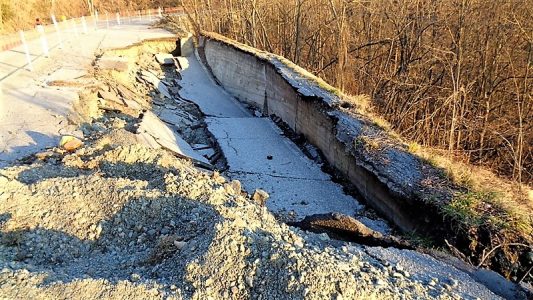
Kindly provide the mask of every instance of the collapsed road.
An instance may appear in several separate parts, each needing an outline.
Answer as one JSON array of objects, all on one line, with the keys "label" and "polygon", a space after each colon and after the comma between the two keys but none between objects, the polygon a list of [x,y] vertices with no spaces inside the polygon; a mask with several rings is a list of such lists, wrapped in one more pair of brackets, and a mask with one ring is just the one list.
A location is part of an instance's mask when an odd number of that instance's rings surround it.
[{"label": "collapsed road", "polygon": [[[70,152],[56,147],[26,158],[25,163],[1,169],[0,209],[2,214],[0,291],[8,298],[73,298],[260,299],[349,299],[353,298],[436,299],[491,299],[528,297],[517,287],[493,272],[472,268],[443,254],[429,255],[392,243],[355,243],[286,226],[282,221],[306,223],[306,216],[339,212],[344,215],[332,217],[369,231],[367,235],[378,241],[392,232],[391,226],[352,197],[297,146],[261,110],[245,106],[212,78],[210,67],[196,50],[183,57],[165,59],[174,45],[174,40],[155,40],[104,53],[95,63],[97,85],[91,85],[80,100],[86,103],[76,108],[85,145]],[[212,168],[222,170],[227,180]]]},{"label": "collapsed road", "polygon": [[[309,215],[333,212],[341,212],[348,215],[362,214],[363,206],[353,198],[345,194],[340,185],[332,182],[330,176],[324,173],[316,163],[304,155],[300,149],[288,139],[270,118],[254,116],[210,78],[195,56],[179,57],[180,73],[182,77],[180,95],[184,98],[196,103],[205,115],[209,131],[214,135],[227,161],[228,167],[226,174],[231,178],[239,179],[250,194],[257,187],[267,190],[270,196],[267,202],[267,207],[276,214],[283,215],[288,219],[299,220]],[[361,221],[374,230],[387,231],[387,226],[383,220],[372,220],[362,217]]]}]

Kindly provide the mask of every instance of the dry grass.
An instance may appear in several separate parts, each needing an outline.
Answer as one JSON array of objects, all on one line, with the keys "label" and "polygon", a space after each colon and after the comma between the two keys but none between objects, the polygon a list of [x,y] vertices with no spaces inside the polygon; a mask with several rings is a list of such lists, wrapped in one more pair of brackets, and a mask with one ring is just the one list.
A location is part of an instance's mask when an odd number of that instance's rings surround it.
[{"label": "dry grass", "polygon": [[344,95],[341,102],[341,107],[345,108],[354,109],[359,113],[364,114],[369,113],[371,110],[371,98],[369,95],[363,94],[359,94],[361,95]]},{"label": "dry grass", "polygon": [[454,198],[446,209],[447,213],[459,218],[463,218],[467,225],[475,225],[484,220],[499,228],[513,228],[527,237],[533,233],[533,192],[531,187],[505,179],[482,167],[466,163],[459,157],[450,156],[447,151],[424,147],[411,141],[408,145],[408,150],[437,168],[441,169],[450,180],[466,190]]}]

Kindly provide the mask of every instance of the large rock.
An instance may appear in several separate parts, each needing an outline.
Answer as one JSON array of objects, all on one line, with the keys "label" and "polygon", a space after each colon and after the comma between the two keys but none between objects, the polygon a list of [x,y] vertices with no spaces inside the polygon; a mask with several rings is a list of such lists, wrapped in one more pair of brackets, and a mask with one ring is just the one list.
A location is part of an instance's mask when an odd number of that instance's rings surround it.
[{"label": "large rock", "polygon": [[59,145],[64,149],[70,152],[74,151],[79,148],[83,145],[83,142],[79,139],[73,136],[63,136],[60,141]]},{"label": "large rock", "polygon": [[261,189],[256,189],[252,197],[252,199],[262,206],[265,206],[266,202],[270,196],[269,195],[267,192]]},{"label": "large rock", "polygon": [[349,241],[371,246],[394,247],[404,249],[414,248],[404,241],[392,236],[385,236],[380,233],[369,228],[354,218],[340,213],[329,213],[327,214],[318,214],[305,217],[302,221],[296,222],[290,222],[289,225],[299,227],[306,230],[318,233],[327,233],[330,237],[342,240]]}]

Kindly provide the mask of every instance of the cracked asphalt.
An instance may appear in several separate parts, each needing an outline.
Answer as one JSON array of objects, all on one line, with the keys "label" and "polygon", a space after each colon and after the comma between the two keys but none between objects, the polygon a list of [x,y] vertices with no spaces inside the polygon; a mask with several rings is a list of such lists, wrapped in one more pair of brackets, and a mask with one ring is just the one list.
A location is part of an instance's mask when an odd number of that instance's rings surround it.
[{"label": "cracked asphalt", "polygon": [[[300,220],[309,215],[333,212],[339,212],[356,217],[363,214],[365,208],[354,198],[344,193],[342,186],[332,181],[329,175],[323,172],[318,164],[307,157],[292,141],[287,138],[271,119],[263,117],[256,117],[235,99],[216,84],[194,55],[187,58],[180,58],[182,81],[181,96],[197,104],[205,115],[208,129],[217,140],[227,161],[228,167],[226,175],[241,182],[246,191],[250,193],[259,188],[268,192],[270,197],[267,203],[268,209],[284,219],[293,220]],[[380,232],[389,231],[389,226],[382,220],[372,220],[368,218],[358,218],[369,227]]]}]

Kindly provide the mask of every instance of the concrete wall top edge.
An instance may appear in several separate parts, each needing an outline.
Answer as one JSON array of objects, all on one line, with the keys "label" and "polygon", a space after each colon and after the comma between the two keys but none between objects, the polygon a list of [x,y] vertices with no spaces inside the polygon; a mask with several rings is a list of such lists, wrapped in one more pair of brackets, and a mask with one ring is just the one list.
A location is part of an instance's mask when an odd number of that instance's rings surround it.
[{"label": "concrete wall top edge", "polygon": [[311,73],[281,56],[257,49],[230,39],[216,33],[203,31],[202,34],[207,40],[213,40],[234,48],[245,53],[250,54],[274,67],[279,74],[299,93],[304,96],[318,99],[331,107],[334,107],[341,103],[341,98],[334,93],[336,89]]}]

